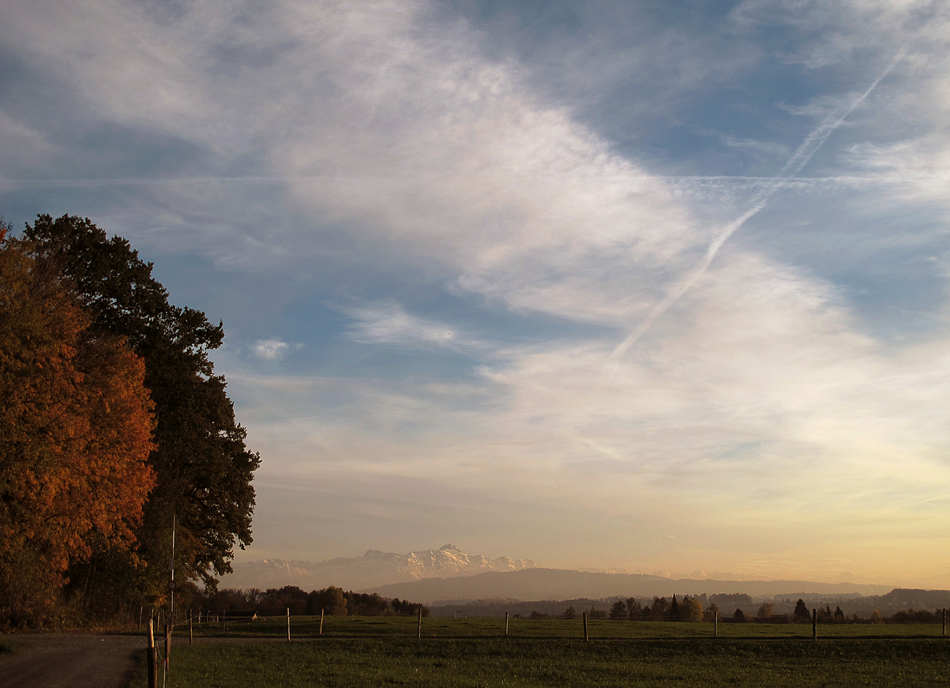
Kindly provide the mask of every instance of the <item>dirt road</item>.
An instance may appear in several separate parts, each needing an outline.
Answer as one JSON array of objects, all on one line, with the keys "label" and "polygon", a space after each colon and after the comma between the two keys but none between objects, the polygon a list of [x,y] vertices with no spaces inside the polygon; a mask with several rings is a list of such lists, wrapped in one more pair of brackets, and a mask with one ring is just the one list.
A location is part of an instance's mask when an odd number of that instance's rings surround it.
[{"label": "dirt road", "polygon": [[127,688],[136,667],[136,655],[145,648],[144,636],[128,636],[76,634],[37,634],[8,636],[19,647],[14,654],[0,655],[0,685],[4,688]]}]

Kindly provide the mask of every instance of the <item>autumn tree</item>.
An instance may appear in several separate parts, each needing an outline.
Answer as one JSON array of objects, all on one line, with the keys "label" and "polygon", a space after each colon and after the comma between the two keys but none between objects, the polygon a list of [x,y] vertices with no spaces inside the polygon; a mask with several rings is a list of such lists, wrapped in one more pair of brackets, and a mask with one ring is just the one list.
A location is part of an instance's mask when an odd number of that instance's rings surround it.
[{"label": "autumn tree", "polygon": [[223,343],[223,325],[212,325],[201,311],[170,305],[165,288],[152,277],[152,264],[143,262],[124,238],[111,237],[87,219],[66,216],[56,219],[44,214],[24,234],[31,243],[37,260],[70,281],[91,318],[89,330],[99,337],[122,336],[145,363],[145,385],[151,392],[156,414],[155,447],[148,460],[156,475],[156,486],[149,496],[140,533],[142,555],[151,565],[147,579],[136,579],[141,594],[150,595],[163,590],[168,574],[167,566],[172,515],[177,518],[177,579],[195,578],[213,586],[218,575],[230,572],[234,549],[251,543],[251,520],[255,496],[251,482],[260,458],[245,447],[245,431],[236,421],[224,378],[215,374],[208,354]]},{"label": "autumn tree", "polygon": [[703,614],[703,621],[707,621],[714,622],[723,617],[722,616],[719,608],[716,603],[710,603],[708,607]]},{"label": "autumn tree", "polygon": [[769,620],[773,616],[774,608],[773,604],[768,602],[764,602],[758,610],[756,618],[760,620]]},{"label": "autumn tree", "polygon": [[142,360],[130,351],[121,335],[93,330],[88,316],[61,275],[32,257],[30,244],[8,236],[8,228],[0,226],[0,400],[0,554],[0,625],[40,624],[52,617],[69,566],[90,557],[95,547],[105,544],[128,555],[134,565],[135,528],[141,523],[144,499],[154,484],[154,473],[146,462],[152,448],[152,404],[144,384],[145,369]]},{"label": "autumn tree", "polygon": [[[324,589],[311,591],[308,596],[306,610],[308,614],[320,614],[322,610],[328,615],[345,616],[348,612],[345,594],[342,589],[334,586],[330,586]],[[404,613],[402,604],[409,605],[409,603],[402,603],[396,598],[393,602],[394,611],[400,614]]]},{"label": "autumn tree", "polygon": [[666,619],[669,605],[665,597],[656,597],[655,595],[651,608],[651,619],[657,621],[661,621]]},{"label": "autumn tree", "polygon": [[684,598],[683,602],[680,606],[680,617],[683,621],[696,622],[702,621],[703,617],[703,611],[702,604],[695,598],[688,596]]}]

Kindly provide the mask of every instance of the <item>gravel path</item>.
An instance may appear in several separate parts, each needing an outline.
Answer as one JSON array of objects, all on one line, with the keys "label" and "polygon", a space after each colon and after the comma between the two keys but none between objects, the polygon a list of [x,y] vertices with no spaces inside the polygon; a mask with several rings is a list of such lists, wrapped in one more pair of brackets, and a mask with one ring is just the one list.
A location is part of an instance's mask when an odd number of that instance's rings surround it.
[{"label": "gravel path", "polygon": [[4,688],[127,688],[137,666],[136,657],[145,647],[145,638],[140,636],[97,635],[87,634],[49,634],[23,635],[5,636],[18,645],[14,654],[0,655],[0,685]]}]

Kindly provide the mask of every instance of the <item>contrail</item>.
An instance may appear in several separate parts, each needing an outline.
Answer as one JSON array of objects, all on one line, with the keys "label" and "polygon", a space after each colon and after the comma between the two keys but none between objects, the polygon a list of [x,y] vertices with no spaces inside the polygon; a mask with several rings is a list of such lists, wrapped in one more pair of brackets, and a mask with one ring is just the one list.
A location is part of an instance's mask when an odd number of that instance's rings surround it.
[{"label": "contrail", "polygon": [[832,134],[856,108],[862,104],[905,55],[906,49],[902,49],[873,83],[840,114],[836,112],[829,115],[804,139],[770,184],[756,194],[751,201],[751,207],[739,217],[724,227],[711,243],[702,261],[686,278],[669,291],[665,298],[653,308],[644,320],[611,353],[611,359],[621,358],[629,349],[653,324],[664,312],[683,296],[707,270],[721,247],[744,223],[763,209],[774,194],[784,186],[784,180],[799,173]]}]

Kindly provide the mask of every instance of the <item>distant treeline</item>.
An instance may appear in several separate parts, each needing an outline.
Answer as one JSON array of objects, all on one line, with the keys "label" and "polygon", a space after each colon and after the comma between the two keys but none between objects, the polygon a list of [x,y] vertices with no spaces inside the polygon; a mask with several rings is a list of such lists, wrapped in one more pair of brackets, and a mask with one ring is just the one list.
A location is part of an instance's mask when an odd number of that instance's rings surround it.
[{"label": "distant treeline", "polygon": [[201,591],[196,588],[191,588],[186,607],[195,613],[201,611],[207,614],[247,615],[255,613],[261,616],[284,615],[289,608],[291,615],[320,615],[321,611],[328,615],[343,616],[416,616],[421,609],[423,617],[430,616],[430,610],[424,605],[403,600],[384,598],[375,593],[367,594],[348,591],[332,586],[319,590],[307,592],[296,586],[286,586],[267,590],[251,589],[244,590],[224,589],[213,591]]},{"label": "distant treeline", "polygon": [[[585,612],[588,618],[639,621],[676,621],[693,622],[718,620],[731,622],[810,623],[814,609],[820,623],[934,623],[942,621],[943,609],[950,606],[950,593],[944,591],[918,591],[896,590],[887,595],[870,598],[848,598],[847,613],[842,608],[843,601],[838,603],[799,598],[795,603],[788,598],[757,602],[747,594],[724,594],[677,597],[629,598],[616,597],[603,600],[582,599],[559,601],[524,602],[514,601],[482,601],[441,606],[434,609],[436,616],[502,616],[507,613],[514,618],[578,618]],[[932,612],[918,606],[920,597],[915,592],[921,592],[923,600],[940,605]],[[868,603],[879,603],[885,612],[868,607]],[[901,608],[895,608],[897,600],[912,601]],[[855,608],[859,608],[865,613],[859,614]]]}]

